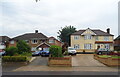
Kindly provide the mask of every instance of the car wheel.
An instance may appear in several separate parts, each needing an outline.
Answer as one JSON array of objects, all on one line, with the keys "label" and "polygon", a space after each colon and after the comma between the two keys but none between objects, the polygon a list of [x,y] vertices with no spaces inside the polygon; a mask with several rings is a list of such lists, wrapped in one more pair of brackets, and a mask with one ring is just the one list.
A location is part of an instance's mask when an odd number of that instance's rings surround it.
[{"label": "car wheel", "polygon": [[99,52],[99,55],[102,55],[102,52]]}]

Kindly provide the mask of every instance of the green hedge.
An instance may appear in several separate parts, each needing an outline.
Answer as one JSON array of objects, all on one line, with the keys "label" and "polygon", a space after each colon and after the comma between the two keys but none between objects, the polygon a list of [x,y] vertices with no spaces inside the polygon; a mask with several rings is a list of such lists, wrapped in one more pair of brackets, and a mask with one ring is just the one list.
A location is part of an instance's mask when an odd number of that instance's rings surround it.
[{"label": "green hedge", "polygon": [[51,57],[63,57],[62,50],[63,49],[59,46],[52,45],[50,48],[50,51]]},{"label": "green hedge", "polygon": [[3,62],[24,62],[28,61],[28,60],[27,56],[3,56],[2,59]]}]

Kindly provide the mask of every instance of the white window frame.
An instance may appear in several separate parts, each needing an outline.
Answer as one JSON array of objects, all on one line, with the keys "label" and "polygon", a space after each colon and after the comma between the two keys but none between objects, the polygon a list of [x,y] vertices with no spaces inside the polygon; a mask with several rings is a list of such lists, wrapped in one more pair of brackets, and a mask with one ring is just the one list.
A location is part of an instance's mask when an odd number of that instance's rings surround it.
[{"label": "white window frame", "polygon": [[104,44],[104,45],[106,49],[110,49],[110,44]]},{"label": "white window frame", "polygon": [[29,43],[29,40],[25,40],[26,43]]},{"label": "white window frame", "polygon": [[89,40],[87,39],[91,40],[93,38],[92,35],[85,35],[84,38],[85,40]]},{"label": "white window frame", "polygon": [[100,40],[99,39],[98,35],[97,37],[96,35],[96,41]]},{"label": "white window frame", "polygon": [[37,44],[38,42],[38,40],[36,39],[34,39],[32,40],[31,41],[32,44]]},{"label": "white window frame", "polygon": [[109,41],[109,36],[104,36],[104,41]]},{"label": "white window frame", "polygon": [[36,51],[36,47],[32,47],[31,50],[32,51]]},{"label": "white window frame", "polygon": [[84,44],[84,49],[92,49],[93,48],[92,44]]},{"label": "white window frame", "polygon": [[74,40],[79,40],[80,38],[80,36],[79,35],[75,35],[74,38]]},{"label": "white window frame", "polygon": [[76,49],[80,49],[80,45],[79,44],[75,44],[74,47]]},{"label": "white window frame", "polygon": [[16,42],[13,40],[9,42],[11,43],[9,44],[14,44]]},{"label": "white window frame", "polygon": [[49,39],[49,43],[54,43],[56,42],[52,39]]}]

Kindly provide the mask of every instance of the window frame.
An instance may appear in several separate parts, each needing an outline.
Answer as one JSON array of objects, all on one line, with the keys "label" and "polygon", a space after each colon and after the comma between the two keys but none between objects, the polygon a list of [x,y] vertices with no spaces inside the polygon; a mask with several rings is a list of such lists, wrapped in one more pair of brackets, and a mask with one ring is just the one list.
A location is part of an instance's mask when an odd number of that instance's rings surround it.
[{"label": "window frame", "polygon": [[[32,44],[37,44],[38,42],[38,40],[36,39],[34,39],[32,40],[31,41]],[[33,41],[34,41],[34,42],[33,43]],[[35,41],[36,41],[36,42],[35,43]]]},{"label": "window frame", "polygon": [[74,35],[74,40],[79,40],[80,38],[80,36],[78,35]]},{"label": "window frame", "polygon": [[74,44],[74,48],[76,49],[80,49],[80,45],[78,44]]}]

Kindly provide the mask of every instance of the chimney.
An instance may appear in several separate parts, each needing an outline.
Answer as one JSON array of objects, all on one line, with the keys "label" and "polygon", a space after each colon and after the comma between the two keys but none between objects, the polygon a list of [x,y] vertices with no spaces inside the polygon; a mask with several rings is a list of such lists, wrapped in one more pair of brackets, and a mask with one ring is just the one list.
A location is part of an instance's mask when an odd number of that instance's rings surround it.
[{"label": "chimney", "polygon": [[35,33],[38,33],[38,30],[35,30]]},{"label": "chimney", "polygon": [[110,28],[108,28],[107,31],[108,34],[110,34]]}]

